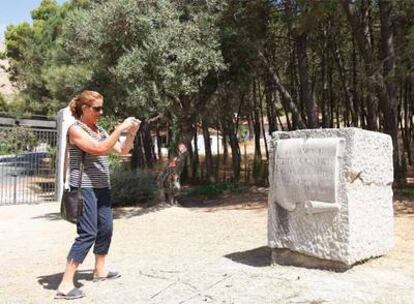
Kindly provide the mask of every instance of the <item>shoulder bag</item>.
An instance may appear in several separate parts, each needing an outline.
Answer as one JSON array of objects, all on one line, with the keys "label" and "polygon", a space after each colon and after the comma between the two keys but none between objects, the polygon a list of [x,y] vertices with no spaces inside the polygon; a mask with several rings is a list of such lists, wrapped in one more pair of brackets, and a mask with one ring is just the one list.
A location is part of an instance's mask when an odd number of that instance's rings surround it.
[{"label": "shoulder bag", "polygon": [[[82,151],[82,157],[80,165],[80,170],[79,187],[73,190],[69,189],[64,189],[61,201],[61,206],[60,213],[62,218],[67,221],[76,224],[80,218],[83,214],[84,210],[84,200],[81,193],[82,177],[83,173],[84,165],[85,152]],[[66,179],[66,172],[65,170],[64,179],[64,184]]]}]

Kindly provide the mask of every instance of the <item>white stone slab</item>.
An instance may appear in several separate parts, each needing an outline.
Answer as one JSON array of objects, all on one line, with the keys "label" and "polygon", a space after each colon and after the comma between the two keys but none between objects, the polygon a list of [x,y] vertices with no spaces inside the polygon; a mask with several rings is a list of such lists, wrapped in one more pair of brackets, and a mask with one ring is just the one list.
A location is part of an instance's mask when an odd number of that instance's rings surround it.
[{"label": "white stone slab", "polygon": [[276,201],[279,205],[289,211],[293,211],[296,207],[296,204],[302,203],[306,205],[307,209],[316,209],[320,212],[331,210],[333,207],[328,205],[336,203],[336,191],[338,180],[338,158],[342,157],[344,139],[338,138],[312,138],[308,139],[300,138],[290,138],[276,141],[275,156],[277,163],[274,168],[272,179],[272,201]]}]

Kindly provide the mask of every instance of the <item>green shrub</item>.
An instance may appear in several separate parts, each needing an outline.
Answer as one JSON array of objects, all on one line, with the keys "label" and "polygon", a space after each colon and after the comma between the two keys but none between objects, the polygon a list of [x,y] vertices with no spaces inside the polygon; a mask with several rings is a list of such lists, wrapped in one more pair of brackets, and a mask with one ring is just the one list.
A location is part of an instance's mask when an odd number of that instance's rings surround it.
[{"label": "green shrub", "polygon": [[121,156],[119,154],[115,153],[111,153],[110,155],[109,153],[109,159],[108,157],[109,162],[109,166],[110,170],[114,171],[118,170],[122,170],[123,169]]},{"label": "green shrub", "polygon": [[[101,117],[99,122],[99,126],[103,128],[106,132],[111,133],[119,122],[114,116],[108,115],[104,115],[106,116]],[[114,171],[123,169],[122,168],[122,159],[120,155],[116,153],[113,153],[109,154],[109,164],[110,170]]]},{"label": "green shrub", "polygon": [[54,171],[56,167],[56,158],[57,148],[55,147],[48,146],[47,148],[47,152],[50,159],[51,169],[52,170]]},{"label": "green shrub", "polygon": [[0,94],[0,112],[6,112],[8,111],[8,107],[5,99],[3,95]]},{"label": "green shrub", "polygon": [[15,154],[32,151],[36,145],[38,141],[34,132],[30,128],[23,126],[17,126],[12,128],[0,130],[0,155]]},{"label": "green shrub", "polygon": [[121,206],[143,204],[151,203],[153,201],[157,187],[155,182],[155,178],[152,174],[134,170],[129,170],[115,169],[111,172],[112,202],[113,206]]},{"label": "green shrub", "polygon": [[268,182],[268,165],[267,161],[257,159],[253,161],[253,169],[252,176],[253,174],[254,184],[262,186],[266,186]]},{"label": "green shrub", "polygon": [[7,109],[8,112],[13,113],[18,116],[20,116],[28,112],[28,106],[27,101],[23,98],[19,96],[17,96],[8,104]]},{"label": "green shrub", "polygon": [[191,189],[187,192],[186,191],[185,196],[201,196],[206,197],[209,199],[213,199],[224,193],[237,193],[241,192],[241,188],[240,188],[239,184],[235,183],[223,182],[211,182],[198,186],[197,186]]},{"label": "green shrub", "polygon": [[406,197],[414,198],[414,188],[406,187],[405,188],[395,189],[394,192],[395,195],[398,195]]}]

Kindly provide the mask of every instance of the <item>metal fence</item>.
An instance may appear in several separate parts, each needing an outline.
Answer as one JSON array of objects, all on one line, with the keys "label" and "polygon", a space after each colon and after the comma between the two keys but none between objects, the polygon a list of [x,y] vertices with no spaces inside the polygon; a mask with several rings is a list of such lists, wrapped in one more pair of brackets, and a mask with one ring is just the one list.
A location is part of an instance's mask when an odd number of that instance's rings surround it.
[{"label": "metal fence", "polygon": [[56,148],[57,132],[55,128],[33,128],[26,126],[15,125],[13,126],[0,126],[0,205],[21,204],[29,204],[55,200],[55,171]]}]

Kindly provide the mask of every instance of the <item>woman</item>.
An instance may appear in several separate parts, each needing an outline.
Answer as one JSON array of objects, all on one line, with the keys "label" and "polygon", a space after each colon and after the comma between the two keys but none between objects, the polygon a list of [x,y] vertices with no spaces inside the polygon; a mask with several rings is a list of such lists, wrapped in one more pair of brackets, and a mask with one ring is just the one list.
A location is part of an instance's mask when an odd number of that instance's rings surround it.
[{"label": "woman", "polygon": [[[94,245],[95,263],[93,274],[94,281],[117,278],[121,275],[116,272],[108,272],[105,268],[105,260],[111,242],[112,232],[112,214],[110,198],[110,185],[108,165],[108,154],[113,151],[124,155],[132,148],[133,142],[141,122],[133,117],[128,118],[115,128],[112,134],[108,135],[97,123],[103,112],[103,95],[93,91],[84,91],[79,95],[73,98],[69,104],[70,110],[77,121],[70,126],[68,133],[68,148],[70,159],[69,163],[70,173],[69,184],[72,189],[81,186],[81,190],[85,203],[85,210],[77,225],[78,235],[69,252],[65,272],[57,291],[56,298],[73,299],[84,297],[84,293],[74,286],[73,282],[75,273],[78,267],[84,260],[90,248]],[[121,132],[128,132],[127,138],[122,144],[118,142]],[[81,162],[83,166],[83,172],[81,176]]]}]

